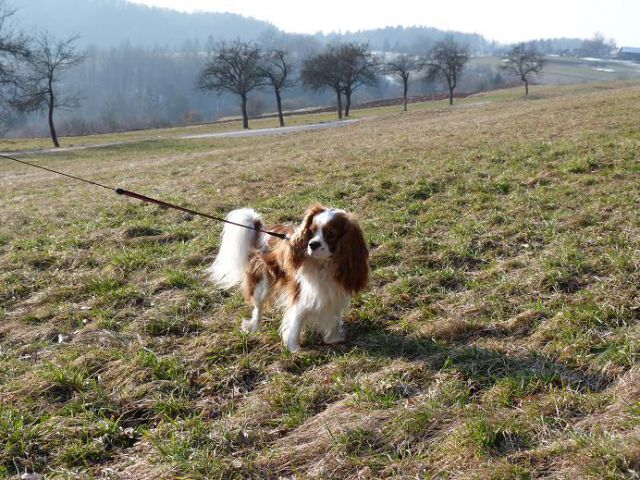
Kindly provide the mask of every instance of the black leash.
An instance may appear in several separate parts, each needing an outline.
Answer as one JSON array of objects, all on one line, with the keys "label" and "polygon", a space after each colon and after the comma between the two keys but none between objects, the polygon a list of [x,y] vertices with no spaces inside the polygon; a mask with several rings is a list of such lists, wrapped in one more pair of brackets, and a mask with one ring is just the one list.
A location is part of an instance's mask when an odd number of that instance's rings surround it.
[{"label": "black leash", "polygon": [[112,191],[120,195],[126,196],[148,203],[157,205],[163,208],[169,208],[221,222],[256,231],[285,240],[288,240],[287,234],[264,230],[255,226],[241,224],[184,207],[173,204],[120,188],[115,188],[101,184],[100,183],[62,172],[38,165],[0,153],[0,157],[35,168],[43,170],[92,185]]}]

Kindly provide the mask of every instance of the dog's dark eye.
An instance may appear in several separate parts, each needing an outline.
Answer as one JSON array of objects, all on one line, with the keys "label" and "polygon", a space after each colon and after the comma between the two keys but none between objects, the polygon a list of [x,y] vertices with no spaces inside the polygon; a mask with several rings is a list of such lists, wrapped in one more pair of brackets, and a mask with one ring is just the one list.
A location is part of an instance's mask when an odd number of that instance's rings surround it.
[{"label": "dog's dark eye", "polygon": [[342,236],[344,232],[340,231],[332,230],[330,230],[326,232],[324,236],[326,241],[333,244],[338,242]]}]

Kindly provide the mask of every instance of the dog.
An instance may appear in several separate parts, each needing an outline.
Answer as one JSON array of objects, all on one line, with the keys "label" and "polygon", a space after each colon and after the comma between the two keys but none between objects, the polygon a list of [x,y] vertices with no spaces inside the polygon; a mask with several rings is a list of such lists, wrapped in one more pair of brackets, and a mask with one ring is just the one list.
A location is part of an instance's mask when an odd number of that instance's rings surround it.
[{"label": "dog", "polygon": [[[286,240],[230,224],[224,225],[219,253],[208,270],[211,279],[218,287],[227,290],[240,286],[247,301],[253,308],[251,319],[242,320],[242,329],[249,333],[257,331],[264,309],[274,303],[284,307],[284,315],[280,327],[280,334],[287,349],[293,352],[299,348],[301,332],[306,328],[316,330],[327,344],[341,343],[345,338],[342,315],[349,305],[352,295],[365,289],[369,280],[368,250],[361,227],[353,217],[342,210],[326,208],[318,203],[309,207],[300,226],[278,225],[270,230],[287,235]],[[260,215],[252,209],[245,208],[232,211],[225,217],[228,221],[262,230],[263,224]]]}]

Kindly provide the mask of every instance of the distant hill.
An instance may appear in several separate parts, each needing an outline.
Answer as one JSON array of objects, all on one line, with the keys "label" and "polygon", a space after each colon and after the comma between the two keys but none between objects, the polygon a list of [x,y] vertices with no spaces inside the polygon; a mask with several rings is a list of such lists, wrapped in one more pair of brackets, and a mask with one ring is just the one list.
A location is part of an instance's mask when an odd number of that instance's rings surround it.
[{"label": "distant hill", "polygon": [[[80,35],[79,44],[84,47],[91,46],[106,48],[121,46],[126,44],[137,47],[152,47],[176,49],[187,51],[207,50],[221,40],[257,40],[278,37],[279,41],[293,50],[299,49],[312,51],[328,43],[344,41],[368,42],[374,51],[391,51],[421,54],[446,35],[452,35],[459,41],[468,45],[473,54],[486,54],[499,53],[504,46],[488,40],[480,34],[447,31],[427,26],[383,26],[379,28],[359,31],[309,35],[291,34],[281,31],[269,22],[231,13],[207,12],[186,13],[164,8],[151,7],[132,3],[125,0],[7,0],[8,4],[18,9],[17,23],[29,33],[46,29],[58,38]],[[562,39],[537,39],[537,47],[545,53],[563,53],[579,48],[582,39]]]},{"label": "distant hill", "polygon": [[[232,40],[237,38],[256,40],[266,33],[287,37],[296,44],[302,36],[285,34],[268,22],[236,14],[200,12],[190,14],[168,9],[152,7],[130,3],[124,0],[7,0],[18,9],[19,22],[27,31],[48,30],[57,37],[80,36],[80,44],[84,46],[111,47],[128,43],[133,46],[147,47],[196,48],[205,48],[220,40]],[[320,34],[309,36],[322,44],[337,41],[368,41],[374,50],[386,50],[423,52],[429,45],[450,33],[459,40],[467,43],[474,52],[488,52],[495,46],[480,35],[445,31],[430,27],[415,26],[411,27],[386,27],[355,32]]]},{"label": "distant hill", "polygon": [[388,26],[386,27],[355,32],[335,33],[330,33],[326,35],[319,35],[315,37],[326,42],[342,41],[369,42],[373,50],[403,52],[419,54],[430,48],[434,42],[441,40],[448,35],[452,35],[460,42],[468,45],[473,53],[489,53],[497,47],[497,43],[489,41],[480,34],[446,31],[428,26],[412,26],[408,27],[396,26]]},{"label": "distant hill", "polygon": [[8,0],[18,11],[19,21],[28,30],[37,30],[46,29],[56,36],[65,37],[72,35],[80,35],[82,44],[103,47],[117,46],[127,42],[137,46],[166,46],[179,47],[188,42],[198,41],[202,42],[234,39],[240,37],[244,39],[255,39],[263,32],[274,27],[267,22],[229,13],[197,13],[189,14],[167,9],[156,8],[129,3],[123,0]]}]

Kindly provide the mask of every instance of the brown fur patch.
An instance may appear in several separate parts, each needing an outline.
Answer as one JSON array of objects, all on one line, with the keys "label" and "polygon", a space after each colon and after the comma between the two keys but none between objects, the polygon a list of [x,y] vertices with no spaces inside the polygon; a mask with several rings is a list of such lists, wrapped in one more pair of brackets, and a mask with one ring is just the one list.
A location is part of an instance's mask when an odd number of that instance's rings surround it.
[{"label": "brown fur patch", "polygon": [[289,268],[293,270],[299,268],[307,254],[306,252],[308,243],[312,235],[313,220],[316,215],[326,210],[326,208],[319,204],[314,204],[306,212],[301,226],[291,237],[289,242],[290,250],[285,260]]},{"label": "brown fur patch", "polygon": [[[291,282],[295,283],[295,272],[286,272],[285,267],[286,263],[285,260],[288,255],[290,248],[287,241],[274,237],[267,238],[267,246],[266,250],[262,250],[254,249],[250,255],[242,288],[245,298],[251,305],[255,304],[253,298],[256,287],[265,277],[268,281],[270,297],[265,300],[265,306],[268,306],[277,292],[287,288],[295,291],[294,287],[288,286]],[[293,233],[294,229],[291,225],[277,225],[269,230],[279,233],[283,233],[289,236]]]},{"label": "brown fur patch", "polygon": [[[329,244],[333,252],[334,270],[334,279],[343,286],[346,291],[352,294],[364,290],[369,283],[369,266],[368,259],[369,255],[362,229],[356,221],[344,214],[338,214],[326,227],[331,234],[337,236],[332,240],[334,247]],[[335,226],[330,225],[335,223]]]}]

